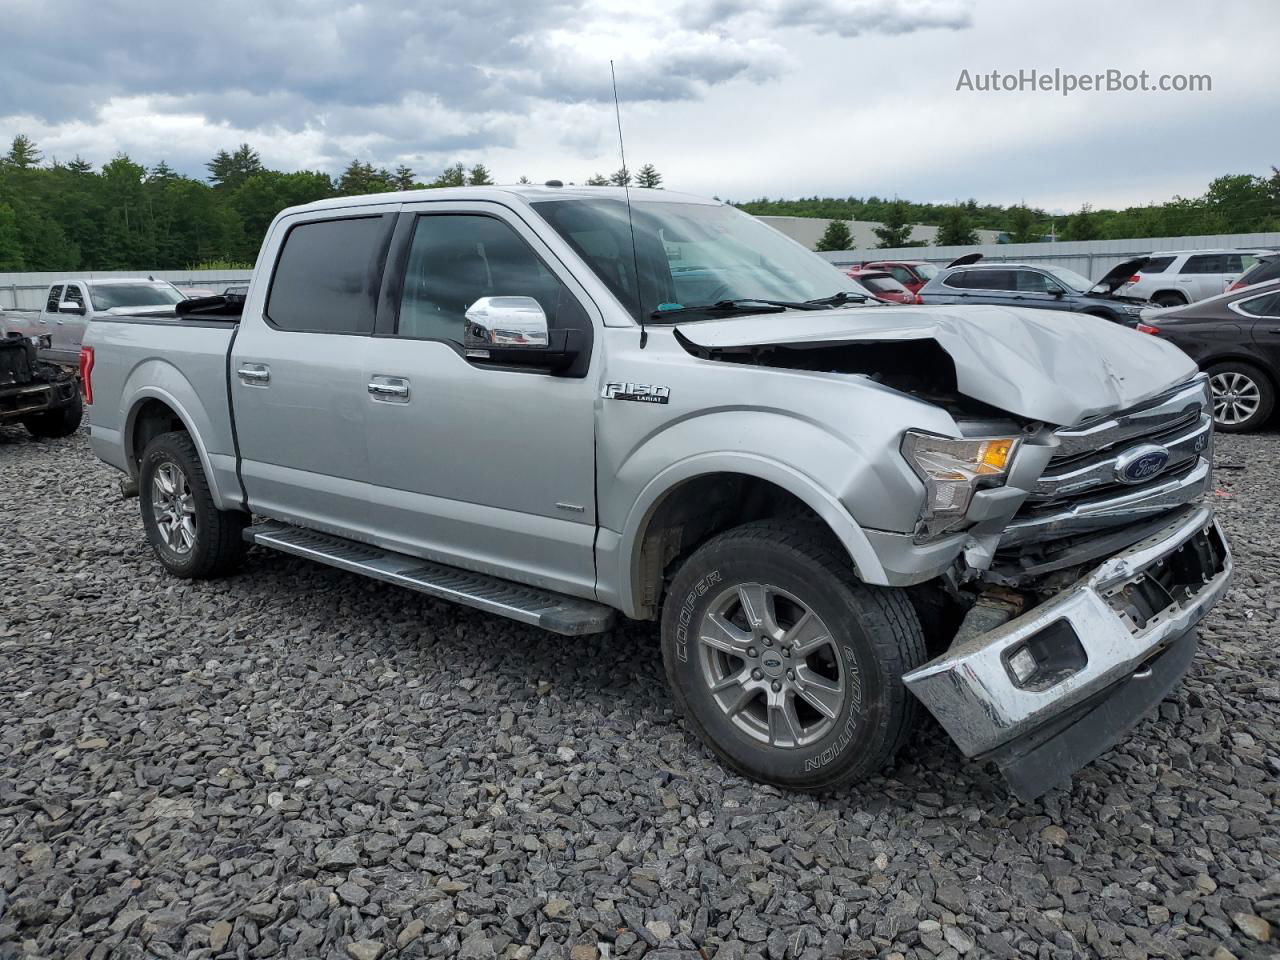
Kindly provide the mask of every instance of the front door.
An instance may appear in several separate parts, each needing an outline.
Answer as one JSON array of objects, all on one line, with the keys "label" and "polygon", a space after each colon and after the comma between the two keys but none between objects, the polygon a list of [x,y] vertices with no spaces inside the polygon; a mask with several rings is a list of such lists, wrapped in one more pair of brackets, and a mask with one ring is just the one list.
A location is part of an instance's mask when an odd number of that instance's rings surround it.
[{"label": "front door", "polygon": [[86,317],[87,311],[85,295],[79,284],[72,283],[66,285],[62,295],[62,302],[68,302],[78,305],[83,312],[79,314],[58,312],[51,328],[51,345],[49,356],[61,362],[77,362],[87,321]]},{"label": "front door", "polygon": [[590,344],[596,307],[523,222],[501,204],[444,202],[407,206],[397,236],[377,335],[370,341],[365,360],[367,435],[372,504],[379,542],[416,555],[582,596],[593,596],[595,519],[594,474],[595,372],[600,366],[584,354],[582,367],[562,375],[512,367],[498,368],[468,357],[462,346],[464,312],[483,296],[532,296],[542,307],[551,328],[575,327]]},{"label": "front door", "polygon": [[398,205],[332,210],[280,222],[260,260],[259,271],[272,271],[269,289],[255,283],[233,345],[230,372],[231,393],[244,488],[252,512],[358,538],[369,539],[368,470],[365,437],[367,399],[365,366],[386,255]]}]

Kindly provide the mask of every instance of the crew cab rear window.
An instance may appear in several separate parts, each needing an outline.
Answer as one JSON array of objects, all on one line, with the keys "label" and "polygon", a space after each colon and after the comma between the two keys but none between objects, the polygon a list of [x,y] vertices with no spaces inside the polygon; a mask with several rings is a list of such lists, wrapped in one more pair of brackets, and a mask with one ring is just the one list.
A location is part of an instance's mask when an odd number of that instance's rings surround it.
[{"label": "crew cab rear window", "polygon": [[287,331],[355,334],[369,334],[373,331],[379,285],[389,237],[387,227],[388,218],[373,216],[299,223],[289,230],[277,260],[266,307],[267,319],[276,327]]},{"label": "crew cab rear window", "polygon": [[47,312],[57,312],[61,300],[61,296],[63,287],[60,285],[51,286],[45,308]]}]

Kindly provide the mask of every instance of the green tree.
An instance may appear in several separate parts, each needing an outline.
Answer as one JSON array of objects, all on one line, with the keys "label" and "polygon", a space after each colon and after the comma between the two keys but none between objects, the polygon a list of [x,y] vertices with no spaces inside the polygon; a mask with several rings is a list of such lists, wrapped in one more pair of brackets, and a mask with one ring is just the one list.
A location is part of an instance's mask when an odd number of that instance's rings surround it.
[{"label": "green tree", "polygon": [[626,167],[622,167],[609,176],[609,183],[614,186],[622,187],[630,184],[632,180],[632,174]]},{"label": "green tree", "polygon": [[393,175],[385,169],[376,169],[369,163],[353,159],[338,180],[336,191],[338,195],[347,196],[386,192],[396,189]]},{"label": "green tree", "polygon": [[637,171],[635,183],[637,187],[654,189],[659,188],[663,180],[662,176],[652,163],[646,163]]},{"label": "green tree", "polygon": [[85,174],[92,173],[92,164],[84,160],[77,154],[73,161],[67,164],[67,169],[73,173],[80,174]]},{"label": "green tree", "polygon": [[404,191],[414,189],[416,185],[416,175],[414,171],[406,165],[400,164],[396,169],[392,177],[392,182],[397,190]]},{"label": "green tree", "polygon": [[817,243],[815,249],[819,251],[841,251],[851,249],[853,241],[848,225],[844,220],[832,220],[827,226],[823,234]]},{"label": "green tree", "polygon": [[17,216],[13,209],[7,204],[0,203],[0,270],[9,271],[22,271],[25,266],[23,251]]},{"label": "green tree", "polygon": [[518,183],[522,185],[527,185],[531,183],[528,177],[524,175],[519,177]]},{"label": "green tree", "polygon": [[459,187],[466,185],[466,170],[461,161],[447,167],[431,182],[430,186],[436,188]]},{"label": "green tree", "polygon": [[477,163],[471,169],[467,176],[467,183],[473,186],[492,185],[494,182],[488,169],[481,163]]},{"label": "green tree", "polygon": [[13,138],[9,152],[3,157],[3,162],[19,169],[28,169],[37,167],[42,159],[42,155],[32,140],[24,134],[18,134]]},{"label": "green tree", "polygon": [[246,143],[242,143],[233,153],[221,150],[205,165],[209,172],[209,179],[215,187],[233,189],[249,177],[261,172],[264,168],[258,153]]},{"label": "green tree", "polygon": [[1098,239],[1101,234],[1097,217],[1093,213],[1091,205],[1085,203],[1080,210],[1068,217],[1060,238],[1061,240],[1082,241]]},{"label": "green tree", "polygon": [[602,174],[596,173],[590,177],[585,181],[585,185],[590,186],[608,186],[610,183],[610,179]]},{"label": "green tree", "polygon": [[872,229],[880,241],[875,245],[881,249],[912,247],[911,236],[914,224],[908,222],[906,207],[902,202],[894,202],[887,207],[880,226]]},{"label": "green tree", "polygon": [[1006,230],[1010,243],[1026,243],[1039,241],[1041,237],[1035,214],[1023,204],[1018,204],[1010,208],[1007,223]]},{"label": "green tree", "polygon": [[974,230],[966,207],[958,205],[947,209],[941,219],[935,242],[936,246],[960,246],[973,245],[978,242],[978,237]]}]

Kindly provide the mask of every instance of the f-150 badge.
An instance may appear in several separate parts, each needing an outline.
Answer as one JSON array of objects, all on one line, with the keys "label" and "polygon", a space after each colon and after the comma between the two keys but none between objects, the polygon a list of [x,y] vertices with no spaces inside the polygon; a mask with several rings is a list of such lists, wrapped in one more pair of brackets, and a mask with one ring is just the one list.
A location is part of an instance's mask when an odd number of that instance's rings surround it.
[{"label": "f-150 badge", "polygon": [[602,394],[603,398],[640,402],[665,404],[669,402],[670,391],[669,387],[627,382],[623,383],[606,383]]}]

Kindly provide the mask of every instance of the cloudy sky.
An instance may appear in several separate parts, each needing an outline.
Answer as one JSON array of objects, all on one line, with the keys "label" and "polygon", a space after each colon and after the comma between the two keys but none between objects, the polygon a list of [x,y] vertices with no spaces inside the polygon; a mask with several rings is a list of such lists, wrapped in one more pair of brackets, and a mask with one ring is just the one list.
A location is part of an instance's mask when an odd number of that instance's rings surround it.
[{"label": "cloudy sky", "polygon": [[[1280,67],[1274,43],[1280,12],[1273,0],[1165,0],[1129,6],[1103,0],[712,0],[646,3],[629,0],[313,0],[307,4],[257,0],[158,4],[119,0],[0,0],[0,139],[25,131],[50,156],[103,162],[120,150],[149,165],[161,160],[193,176],[216,150],[249,141],[271,167],[338,171],[353,157],[388,166],[404,163],[429,176],[451,161],[486,162],[500,181],[582,178],[618,167],[608,61],[616,60],[630,166],[653,161],[672,188],[727,197],[873,194],[936,201],[1026,202],[1052,209],[1139,203],[1201,193],[1209,179],[1224,172],[1265,172],[1280,161],[1280,128],[1273,122]],[[1211,75],[1210,92],[958,92],[960,75],[1031,70]]]}]

